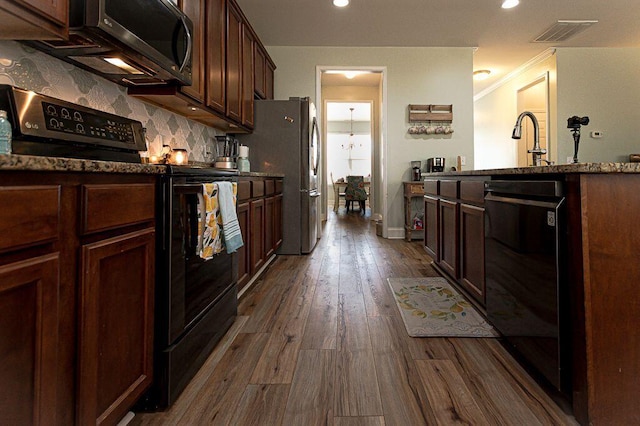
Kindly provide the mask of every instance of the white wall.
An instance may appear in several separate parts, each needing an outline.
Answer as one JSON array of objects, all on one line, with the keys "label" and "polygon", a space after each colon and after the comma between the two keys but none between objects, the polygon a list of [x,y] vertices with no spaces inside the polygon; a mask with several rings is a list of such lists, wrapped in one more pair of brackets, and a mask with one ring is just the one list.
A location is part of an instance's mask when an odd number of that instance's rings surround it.
[{"label": "white wall", "polygon": [[[316,76],[316,66],[351,67],[387,67],[387,108],[386,127],[383,132],[387,144],[386,165],[387,181],[383,191],[388,201],[385,215],[389,236],[401,238],[403,234],[403,207],[402,180],[410,180],[410,160],[423,160],[436,156],[446,157],[447,166],[455,165],[457,155],[467,156],[467,168],[473,168],[473,99],[472,74],[473,61],[471,48],[399,48],[395,47],[371,48],[295,47],[269,46],[267,50],[277,66],[275,74],[275,98],[282,99],[291,96],[309,96],[315,100]],[[450,135],[408,135],[408,104],[453,104],[454,119],[453,124],[455,132]]]},{"label": "white wall", "polygon": [[[568,156],[573,156],[573,139],[570,132],[566,127],[567,119],[572,116],[589,116],[590,122],[588,126],[582,127],[578,157],[580,162],[627,162],[629,153],[640,153],[640,48],[563,48],[557,50],[558,82],[558,119],[559,157],[561,161]],[[602,131],[604,136],[600,139],[592,139],[589,134],[594,130]]]},{"label": "white wall", "polygon": [[512,130],[517,118],[517,91],[534,81],[542,75],[548,72],[550,95],[549,123],[550,129],[549,159],[556,161],[557,144],[555,135],[556,59],[553,55],[541,61],[534,63],[492,91],[477,99],[474,103],[475,112],[474,119],[474,137],[475,169],[488,169],[517,167],[517,142],[511,138]]},{"label": "white wall", "polygon": [[[505,83],[475,101],[475,138],[476,168],[481,169],[505,167],[514,167],[516,163],[516,147],[510,136],[516,117],[517,90],[533,80],[546,70],[550,74],[550,119],[549,126],[551,159],[560,164],[567,163],[567,157],[573,157],[573,140],[571,132],[566,127],[568,118],[572,116],[589,116],[590,124],[582,128],[578,157],[580,162],[627,162],[629,153],[640,153],[639,125],[640,121],[640,48],[557,48],[555,55],[521,72]],[[594,130],[602,131],[604,136],[600,139],[590,138],[590,132]]]}]

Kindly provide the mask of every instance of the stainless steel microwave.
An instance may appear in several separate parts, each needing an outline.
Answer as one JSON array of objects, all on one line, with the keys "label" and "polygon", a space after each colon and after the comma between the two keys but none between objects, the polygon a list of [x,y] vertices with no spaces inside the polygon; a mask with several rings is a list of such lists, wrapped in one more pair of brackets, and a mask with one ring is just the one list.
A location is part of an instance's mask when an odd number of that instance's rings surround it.
[{"label": "stainless steel microwave", "polygon": [[128,86],[170,84],[191,85],[191,62],[193,23],[171,0],[69,0],[70,39],[65,41],[41,41],[31,44],[51,55],[88,70],[120,84]]}]

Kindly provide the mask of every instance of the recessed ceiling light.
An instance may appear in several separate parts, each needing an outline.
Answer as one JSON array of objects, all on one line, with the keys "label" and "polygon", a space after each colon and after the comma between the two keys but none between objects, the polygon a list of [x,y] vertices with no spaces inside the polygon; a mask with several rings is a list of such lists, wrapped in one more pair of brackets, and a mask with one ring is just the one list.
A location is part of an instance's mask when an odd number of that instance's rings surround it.
[{"label": "recessed ceiling light", "polygon": [[504,0],[502,4],[502,8],[507,9],[512,8],[518,5],[519,4],[519,0]]},{"label": "recessed ceiling light", "polygon": [[485,70],[478,70],[473,72],[473,78],[478,81],[487,79],[490,75],[491,71],[489,70],[483,69]]},{"label": "recessed ceiling light", "polygon": [[344,7],[348,5],[349,4],[349,0],[333,0],[333,2],[334,6],[339,7]]}]

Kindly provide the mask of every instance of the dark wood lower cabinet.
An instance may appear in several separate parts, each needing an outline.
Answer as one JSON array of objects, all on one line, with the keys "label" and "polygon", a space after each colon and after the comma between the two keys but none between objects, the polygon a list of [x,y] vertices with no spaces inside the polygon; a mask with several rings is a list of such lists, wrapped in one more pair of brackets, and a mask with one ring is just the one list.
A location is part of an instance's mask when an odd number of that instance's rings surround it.
[{"label": "dark wood lower cabinet", "polygon": [[458,253],[459,253],[458,237],[459,233],[458,224],[458,203],[456,202],[443,199],[439,199],[439,231],[440,235],[439,242],[439,258],[438,263],[441,268],[455,279],[459,277],[458,263],[459,259]]},{"label": "dark wood lower cabinet", "polygon": [[237,208],[237,214],[240,228],[243,238],[244,245],[238,249],[237,253],[238,261],[238,289],[241,290],[248,283],[250,276],[251,265],[249,261],[250,259],[248,232],[250,228],[250,221],[249,202],[244,202],[242,203],[238,203]]},{"label": "dark wood lower cabinet", "polygon": [[265,203],[264,199],[259,199],[250,202],[250,228],[249,233],[251,266],[250,270],[252,275],[256,273],[262,266],[266,260],[264,256],[265,250],[264,219],[265,221]]},{"label": "dark wood lower cabinet", "polygon": [[460,278],[459,283],[471,294],[484,305],[485,303],[485,281],[484,258],[484,208],[466,204],[460,204]]},{"label": "dark wood lower cabinet", "polygon": [[82,246],[80,294],[78,390],[78,424],[115,424],[121,419],[151,383],[153,360],[153,295],[154,281],[155,231],[151,228],[95,242]]},{"label": "dark wood lower cabinet", "polygon": [[237,212],[244,243],[243,247],[238,250],[238,287],[240,294],[269,260],[274,256],[276,250],[282,243],[282,179],[275,178],[253,177],[244,176],[240,178],[238,185],[238,199]]},{"label": "dark wood lower cabinet", "polygon": [[58,253],[52,253],[26,260],[0,266],[0,423],[7,425],[38,425],[55,424],[57,413],[58,344],[59,304],[60,281]]},{"label": "dark wood lower cabinet", "polygon": [[477,179],[448,179],[444,180],[426,179],[424,203],[425,207],[425,233],[424,248],[438,266],[472,297],[484,307],[485,301],[484,252],[484,181]]},{"label": "dark wood lower cabinet", "polygon": [[435,262],[439,262],[438,251],[438,234],[437,230],[438,224],[438,199],[433,197],[425,196],[424,199],[424,246],[425,250],[432,258]]},{"label": "dark wood lower cabinet", "polygon": [[58,425],[117,424],[152,381],[154,265],[155,257],[155,199],[156,177],[151,175],[84,173],[25,172],[0,172],[0,232],[3,236],[0,243],[0,425]]}]

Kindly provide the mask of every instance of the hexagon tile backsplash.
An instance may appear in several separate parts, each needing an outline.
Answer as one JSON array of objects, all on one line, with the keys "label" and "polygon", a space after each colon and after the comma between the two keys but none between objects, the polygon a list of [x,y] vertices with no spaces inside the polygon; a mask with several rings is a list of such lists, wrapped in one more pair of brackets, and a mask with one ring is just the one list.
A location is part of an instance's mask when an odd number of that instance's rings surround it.
[{"label": "hexagon tile backsplash", "polygon": [[214,146],[212,141],[216,135],[225,134],[218,130],[187,119],[183,117],[128,96],[125,88],[86,71],[52,57],[26,45],[13,41],[0,41],[0,84],[8,84],[85,106],[141,121],[147,132],[148,149],[151,154],[160,152],[164,143],[174,148],[183,148],[188,150],[190,160],[208,162],[214,160]]}]

